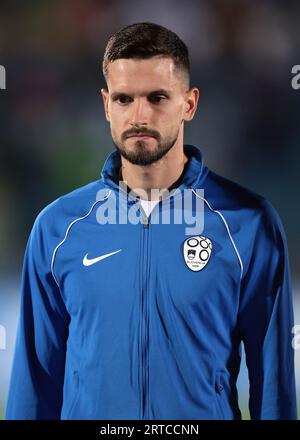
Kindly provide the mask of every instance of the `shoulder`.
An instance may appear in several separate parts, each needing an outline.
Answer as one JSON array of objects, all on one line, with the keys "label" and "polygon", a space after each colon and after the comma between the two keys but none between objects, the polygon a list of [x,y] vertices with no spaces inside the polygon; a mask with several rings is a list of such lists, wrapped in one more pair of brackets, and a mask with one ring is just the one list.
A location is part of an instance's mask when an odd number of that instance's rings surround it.
[{"label": "shoulder", "polygon": [[205,180],[204,191],[207,199],[214,205],[214,209],[241,208],[245,208],[254,209],[259,207],[263,201],[264,197],[257,193],[236,182],[209,170]]},{"label": "shoulder", "polygon": [[209,170],[204,185],[204,197],[211,210],[220,212],[225,220],[228,226],[242,259],[245,270],[254,254],[266,255],[274,253],[276,254],[284,252],[287,253],[286,237],[281,219],[277,210],[267,198],[231,180],[217,174]]},{"label": "shoulder", "polygon": [[281,220],[277,211],[270,201],[265,197],[246,187],[214,172],[209,170],[205,181],[204,190],[204,197],[210,205],[213,210],[226,211],[230,213],[236,213],[237,217],[252,219],[257,219],[257,221],[262,222],[267,225],[274,224],[281,224]]},{"label": "shoulder", "polygon": [[38,214],[33,225],[32,232],[36,232],[46,234],[48,233],[55,237],[60,238],[70,223],[77,218],[84,216],[87,214],[97,200],[97,195],[100,190],[104,188],[100,180],[97,180],[75,189],[72,191],[59,197],[44,207]]}]

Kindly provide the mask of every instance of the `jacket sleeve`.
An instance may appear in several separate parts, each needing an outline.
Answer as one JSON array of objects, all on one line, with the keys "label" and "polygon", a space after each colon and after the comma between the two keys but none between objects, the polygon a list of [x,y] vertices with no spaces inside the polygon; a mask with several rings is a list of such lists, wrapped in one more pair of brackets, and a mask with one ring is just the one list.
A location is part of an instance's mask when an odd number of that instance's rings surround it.
[{"label": "jacket sleeve", "polygon": [[23,264],[21,287],[20,311],[15,348],[8,395],[5,412],[5,419],[60,419],[63,391],[65,352],[68,324],[68,315],[58,287],[55,282],[51,272],[51,252],[48,245],[49,237],[44,234],[41,224],[41,215],[39,215],[35,222],[26,247]]},{"label": "jacket sleeve", "polygon": [[294,351],[292,345],[293,310],[290,268],[286,239],[282,224],[276,211],[267,200],[263,199],[259,223],[254,237],[248,266],[241,283],[241,291],[239,313],[239,330],[244,344],[250,385],[249,394],[249,407],[251,419],[297,419],[295,376],[294,367]]}]

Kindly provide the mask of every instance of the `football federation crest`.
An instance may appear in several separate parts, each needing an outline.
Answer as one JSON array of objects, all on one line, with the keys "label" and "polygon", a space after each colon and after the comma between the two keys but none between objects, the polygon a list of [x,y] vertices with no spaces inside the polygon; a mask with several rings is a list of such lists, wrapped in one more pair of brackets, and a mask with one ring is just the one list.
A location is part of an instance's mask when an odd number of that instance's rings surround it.
[{"label": "football federation crest", "polygon": [[184,259],[188,267],[193,271],[199,271],[203,269],[209,261],[211,254],[212,248],[212,244],[211,240],[206,237],[202,236],[192,236],[185,240],[183,249]]}]

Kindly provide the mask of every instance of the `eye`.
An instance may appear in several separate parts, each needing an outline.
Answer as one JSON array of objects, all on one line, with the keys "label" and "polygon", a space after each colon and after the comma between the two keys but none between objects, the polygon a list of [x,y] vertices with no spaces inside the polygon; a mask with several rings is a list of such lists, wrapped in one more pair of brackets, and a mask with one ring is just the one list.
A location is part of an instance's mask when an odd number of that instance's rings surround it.
[{"label": "eye", "polygon": [[150,97],[149,100],[154,103],[158,103],[162,101],[161,100],[165,99],[165,96],[161,95],[154,95]]},{"label": "eye", "polygon": [[121,104],[126,104],[131,101],[131,98],[129,96],[125,95],[121,95],[117,97],[116,100],[117,101]]}]

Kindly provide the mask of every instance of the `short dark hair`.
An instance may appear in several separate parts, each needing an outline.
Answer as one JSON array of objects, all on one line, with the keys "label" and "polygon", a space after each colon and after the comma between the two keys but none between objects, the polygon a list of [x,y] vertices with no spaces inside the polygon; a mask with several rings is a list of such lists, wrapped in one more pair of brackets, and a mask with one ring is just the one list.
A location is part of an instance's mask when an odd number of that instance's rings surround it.
[{"label": "short dark hair", "polygon": [[102,66],[104,78],[107,80],[108,76],[108,64],[118,59],[124,58],[131,59],[147,59],[159,55],[169,57],[173,59],[176,68],[185,72],[189,85],[190,77],[190,68],[188,48],[184,42],[172,31],[160,25],[148,22],[142,22],[129,25],[125,27],[110,37],[106,46]]}]

